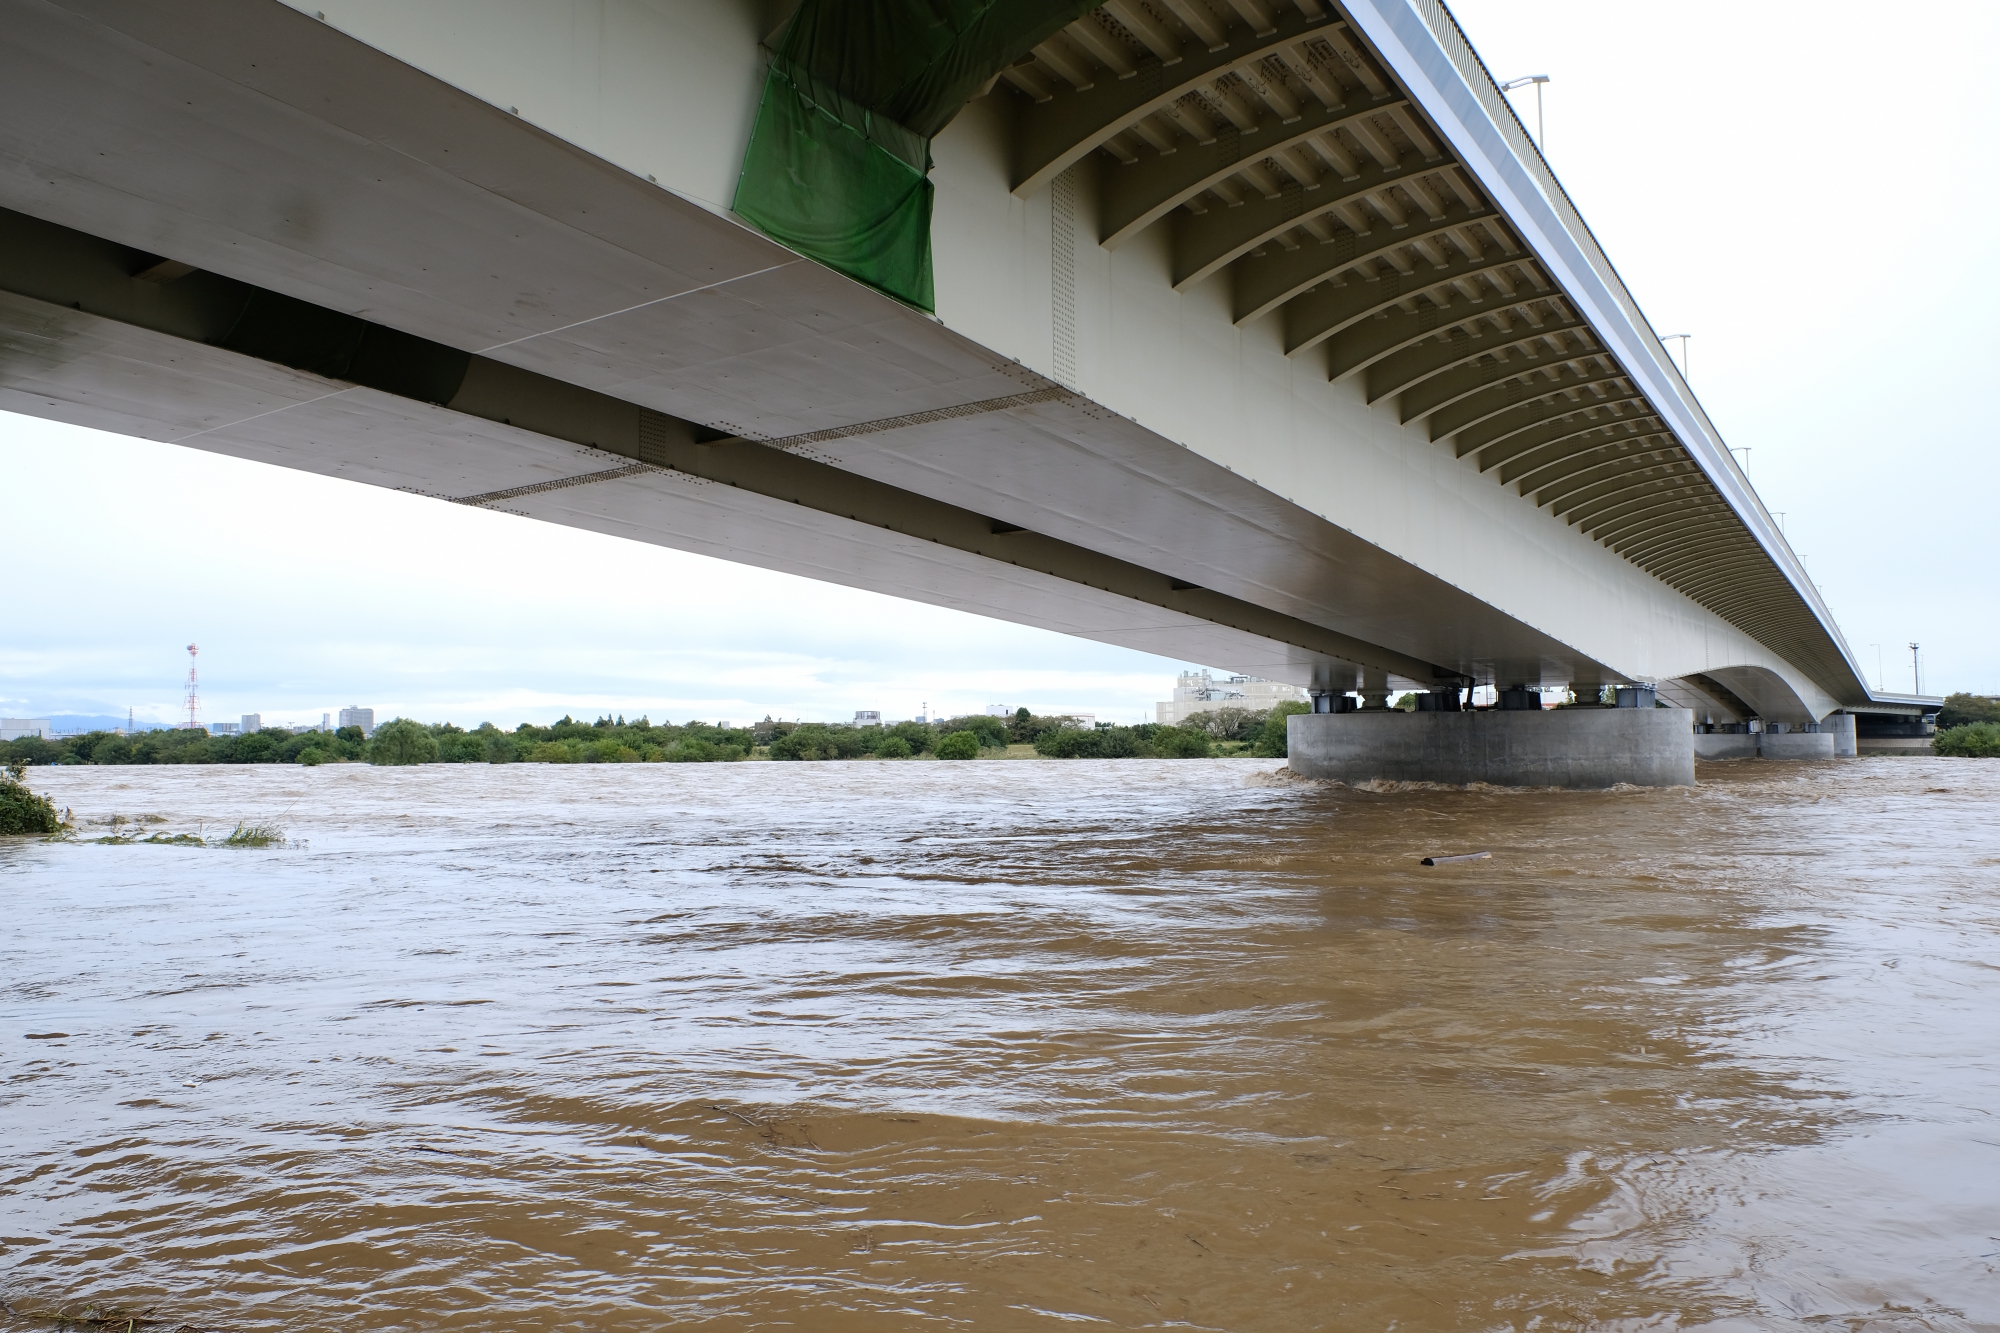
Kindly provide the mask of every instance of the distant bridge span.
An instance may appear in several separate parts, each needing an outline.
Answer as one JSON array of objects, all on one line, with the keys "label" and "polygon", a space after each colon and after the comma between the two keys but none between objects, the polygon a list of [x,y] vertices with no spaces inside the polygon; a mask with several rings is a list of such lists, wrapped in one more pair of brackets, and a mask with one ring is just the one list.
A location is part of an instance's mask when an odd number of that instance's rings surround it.
[{"label": "distant bridge span", "polygon": [[[0,0],[0,408],[448,499],[879,591],[1308,686],[1317,692],[1648,682],[1715,721],[1815,722],[1834,712],[1921,713],[1928,700],[1872,693],[1814,586],[1451,17],[1433,0],[1115,0],[1099,8],[1017,0],[1043,24],[953,55],[977,77],[933,95],[922,132],[870,107],[796,36],[851,20],[843,0],[806,0],[798,19],[757,0],[581,0],[497,9],[481,0],[354,0],[325,13],[268,0]],[[808,233],[841,210],[838,153],[864,139],[870,163],[935,159],[931,181],[842,238]],[[946,60],[885,49],[925,79]],[[928,228],[890,226],[922,204]]]}]

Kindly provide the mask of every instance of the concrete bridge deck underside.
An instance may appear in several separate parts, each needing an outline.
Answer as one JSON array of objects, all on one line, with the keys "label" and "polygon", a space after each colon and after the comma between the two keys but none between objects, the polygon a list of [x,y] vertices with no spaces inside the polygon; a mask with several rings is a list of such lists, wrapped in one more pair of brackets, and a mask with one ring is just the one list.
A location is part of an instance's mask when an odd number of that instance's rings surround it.
[{"label": "concrete bridge deck underside", "polygon": [[[1077,392],[1002,327],[1021,311],[928,318],[817,266],[702,205],[423,70],[272,0],[221,0],[170,9],[108,0],[5,0],[0,49],[0,206],[99,242],[97,277],[47,267],[0,283],[0,407],[511,511],[860,586],[1327,689],[1381,680],[1596,683],[1748,666],[1781,679],[1801,720],[1838,705],[1828,691],[1724,621],[1529,506],[1516,516],[1470,485],[1449,450],[1369,409],[1359,386],[1316,385],[1305,445],[1276,460],[1207,415],[1187,413],[1186,430],[1114,392]],[[160,258],[420,338],[492,367],[487,390],[432,403],[229,350],[174,320],[175,286],[101,268]],[[1021,279],[1009,266],[962,255],[940,238],[941,292]],[[972,150],[941,168],[940,232],[983,188]],[[743,106],[687,106],[724,154],[740,152]],[[1427,540],[1383,540],[1366,511],[1429,512]],[[518,421],[505,404],[561,399],[564,385],[594,397]],[[756,68],[755,39],[705,56]],[[1018,207],[1000,165],[993,217]],[[647,455],[641,413],[661,417]],[[1205,390],[1192,373],[1167,402]],[[1143,241],[1119,253],[1144,263]]]}]

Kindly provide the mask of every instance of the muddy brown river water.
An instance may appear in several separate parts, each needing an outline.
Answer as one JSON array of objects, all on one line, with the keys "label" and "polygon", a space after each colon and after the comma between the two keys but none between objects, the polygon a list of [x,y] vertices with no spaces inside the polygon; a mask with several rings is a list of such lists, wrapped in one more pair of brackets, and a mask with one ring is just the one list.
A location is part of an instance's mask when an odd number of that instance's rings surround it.
[{"label": "muddy brown river water", "polygon": [[[2000,1330],[2000,761],[1872,759],[1705,767],[1697,790],[1611,793],[1367,791],[1287,781],[1266,761],[36,770],[31,779],[84,820],[153,814],[212,837],[243,818],[278,821],[297,843],[276,849],[0,842],[0,1269],[1,1327],[42,1328],[61,1310],[217,1329],[1049,1329],[1083,1326],[1252,1330]],[[1425,869],[1421,856],[1475,850],[1492,858]]]}]

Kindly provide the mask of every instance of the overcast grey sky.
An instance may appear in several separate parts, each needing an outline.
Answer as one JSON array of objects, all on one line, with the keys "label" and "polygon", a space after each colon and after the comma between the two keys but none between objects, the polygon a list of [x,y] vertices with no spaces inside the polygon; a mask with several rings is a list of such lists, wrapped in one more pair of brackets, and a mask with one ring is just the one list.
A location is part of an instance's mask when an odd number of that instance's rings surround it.
[{"label": "overcast grey sky", "polygon": [[[1667,6],[1557,0],[1461,0],[1455,9],[1497,78],[1544,73],[1548,157],[1660,333],[1692,333],[1690,381],[1811,569],[1870,676],[1880,649],[1890,689],[1910,688],[1908,641],[1924,644],[1926,690],[2000,692],[2000,621],[1992,514],[2000,483],[1990,414],[1989,325],[2000,283],[1985,247],[1994,233],[2000,96],[1985,64],[2000,37],[2000,8],[1681,3]],[[466,725],[614,711],[664,718],[846,717],[856,708],[974,710],[988,703],[1091,709],[1126,722],[1148,716],[1179,663],[604,537],[175,448],[0,414],[7,547],[13,568],[0,651],[0,712],[174,715],[189,640],[200,642],[207,717],[302,722],[349,703]],[[1518,102],[1532,128],[1533,93]]]}]

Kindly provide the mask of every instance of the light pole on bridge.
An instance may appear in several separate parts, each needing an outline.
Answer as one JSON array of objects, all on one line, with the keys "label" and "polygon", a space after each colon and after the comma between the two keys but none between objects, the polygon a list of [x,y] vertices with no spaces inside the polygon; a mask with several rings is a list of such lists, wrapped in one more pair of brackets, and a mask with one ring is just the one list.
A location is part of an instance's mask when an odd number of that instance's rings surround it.
[{"label": "light pole on bridge", "polygon": [[1659,340],[1663,346],[1667,343],[1677,339],[1681,341],[1681,373],[1684,381],[1689,380],[1689,342],[1691,335],[1681,333],[1660,336]]},{"label": "light pole on bridge", "polygon": [[1545,154],[1545,143],[1542,96],[1542,86],[1551,81],[1548,75],[1533,75],[1514,79],[1501,84],[1500,88],[1503,93],[1525,86],[1533,85],[1536,92],[1537,114],[1536,144],[1538,149]]}]

